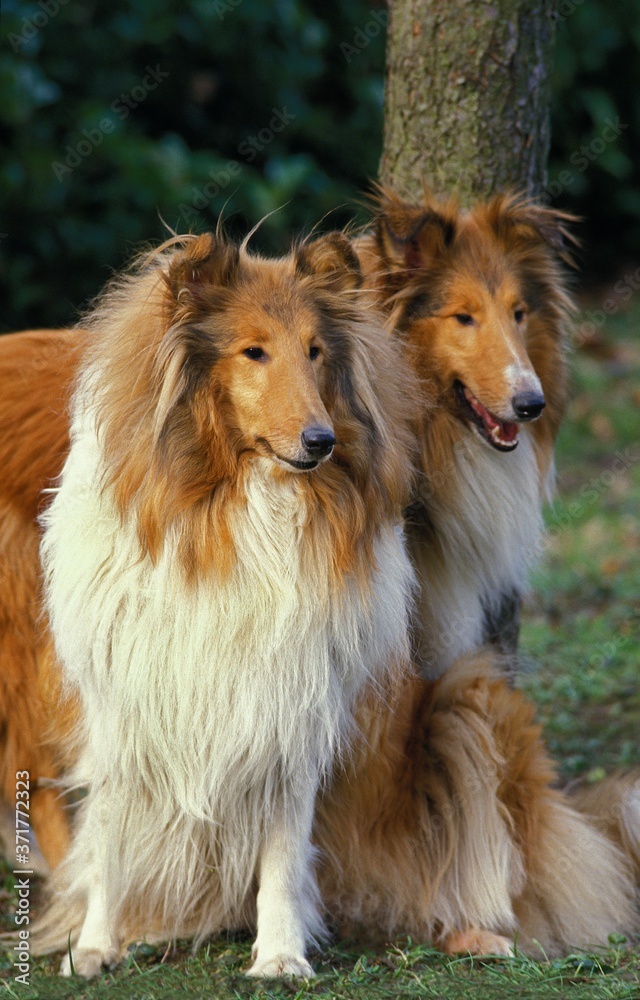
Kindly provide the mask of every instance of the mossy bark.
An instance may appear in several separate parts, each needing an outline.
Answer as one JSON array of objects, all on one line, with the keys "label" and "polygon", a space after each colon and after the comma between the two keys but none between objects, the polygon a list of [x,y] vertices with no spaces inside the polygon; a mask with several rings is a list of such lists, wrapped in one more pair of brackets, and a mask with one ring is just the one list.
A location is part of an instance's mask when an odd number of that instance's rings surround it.
[{"label": "mossy bark", "polygon": [[389,0],[384,145],[379,179],[409,197],[420,196],[425,183],[439,195],[456,189],[463,203],[512,187],[539,196],[545,184],[550,135],[549,114],[556,0]]}]

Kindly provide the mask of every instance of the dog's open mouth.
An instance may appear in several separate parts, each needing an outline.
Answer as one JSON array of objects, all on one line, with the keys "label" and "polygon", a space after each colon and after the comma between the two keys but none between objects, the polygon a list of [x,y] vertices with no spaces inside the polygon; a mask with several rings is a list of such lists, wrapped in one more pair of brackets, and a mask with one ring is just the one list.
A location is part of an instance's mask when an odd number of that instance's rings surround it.
[{"label": "dog's open mouth", "polygon": [[519,423],[503,421],[488,411],[478,399],[457,379],[454,383],[454,390],[462,415],[481,436],[485,440],[494,448],[501,451],[510,451],[516,448],[518,444]]}]

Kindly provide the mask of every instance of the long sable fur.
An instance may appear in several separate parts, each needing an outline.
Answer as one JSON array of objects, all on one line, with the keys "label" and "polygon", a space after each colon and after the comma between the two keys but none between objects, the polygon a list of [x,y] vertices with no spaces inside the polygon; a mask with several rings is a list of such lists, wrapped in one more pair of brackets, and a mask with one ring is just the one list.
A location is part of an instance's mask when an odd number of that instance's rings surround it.
[{"label": "long sable fur", "polygon": [[[464,930],[475,923],[505,935],[519,929],[519,944],[535,951],[533,936],[553,951],[563,952],[577,943],[603,943],[610,926],[634,927],[633,918],[626,922],[633,890],[626,863],[571,810],[579,807],[631,856],[637,856],[637,818],[627,783],[608,778],[589,801],[575,799],[568,803],[551,790],[552,774],[538,733],[529,726],[531,711],[495,674],[487,656],[477,664],[453,669],[447,702],[440,685],[418,680],[390,683],[382,699],[372,696],[360,710],[360,721],[367,738],[353,766],[346,766],[320,808],[316,833],[326,853],[321,876],[331,919],[347,931],[358,931],[370,939],[404,931],[422,939],[433,934],[447,948],[457,927]],[[22,438],[22,466],[34,482],[52,478],[59,470],[45,453],[30,454],[30,436]],[[599,904],[589,892],[589,878],[610,878],[609,900],[622,916],[614,921],[607,909],[598,924]],[[11,403],[18,422],[20,406],[30,405],[37,413],[41,395],[27,390]],[[431,715],[422,711],[438,700],[436,736],[429,741]],[[475,792],[484,793],[486,818],[479,821]],[[409,271],[415,293],[420,291],[425,276]],[[45,364],[42,344],[32,341],[33,355]],[[577,835],[576,868],[566,858]],[[494,768],[507,777],[498,795]],[[435,394],[432,377],[424,382],[428,400]],[[484,821],[500,835],[483,838]],[[459,810],[468,797],[471,807],[467,816]],[[487,872],[498,873],[487,892]],[[477,693],[463,712],[469,689]],[[425,210],[417,206],[418,230]],[[478,709],[477,690],[486,691]],[[427,802],[422,800],[416,789],[427,792]],[[418,876],[423,890],[415,892]],[[50,334],[51,340],[70,335]],[[530,831],[542,832],[536,841]]]},{"label": "long sable fur", "polygon": [[53,868],[68,851],[69,832],[64,804],[57,790],[46,783],[61,776],[60,741],[46,739],[53,704],[41,689],[46,680],[42,664],[47,645],[46,631],[40,619],[40,575],[38,554],[39,536],[36,519],[48,496],[41,492],[51,486],[68,452],[67,386],[78,358],[78,337],[68,331],[52,337],[48,330],[0,337],[0,468],[0,709],[0,787],[5,801],[14,807],[17,771],[28,771],[30,784],[30,820],[48,864]]},{"label": "long sable fur", "polygon": [[[421,584],[420,606],[416,618],[416,643],[422,670],[434,678],[459,656],[479,648],[485,641],[496,641],[503,650],[514,653],[517,641],[519,607],[529,571],[543,551],[542,505],[553,487],[553,445],[564,413],[568,389],[566,358],[573,305],[565,264],[571,262],[571,216],[505,193],[463,211],[454,199],[437,199],[426,190],[423,203],[407,203],[390,190],[378,189],[373,232],[355,241],[367,282],[374,290],[423,387],[415,409],[416,433],[420,449],[419,470],[407,516],[408,542]],[[546,407],[539,421],[522,425],[517,450],[504,454],[479,441],[461,418],[453,382],[478,382],[484,393],[496,392],[501,374],[495,360],[506,352],[503,330],[489,325],[479,333],[463,331],[455,344],[450,338],[449,315],[460,308],[460,296],[489,295],[495,303],[516,288],[528,314],[522,347],[543,389]]]},{"label": "long sable fur", "polygon": [[[637,851],[637,810],[619,778],[605,782],[588,819],[578,814],[571,800],[554,790],[555,776],[529,706],[504,680],[505,662],[489,652],[474,653],[487,634],[487,610],[495,622],[504,604],[516,608],[527,574],[542,545],[541,507],[552,475],[552,449],[566,399],[565,353],[571,301],[560,260],[567,260],[570,218],[512,196],[500,196],[463,214],[454,202],[438,202],[427,194],[424,205],[410,205],[389,192],[381,192],[375,234],[355,241],[367,279],[378,295],[423,387],[416,414],[416,431],[423,457],[408,518],[408,536],[422,591],[415,624],[423,669],[445,673],[441,680],[399,684],[390,692],[391,716],[370,703],[361,710],[367,738],[354,765],[343,772],[319,810],[318,837],[328,857],[321,884],[331,912],[340,915],[342,928],[366,937],[407,933],[419,939],[436,938],[449,951],[461,943],[480,951],[489,941],[503,951],[515,933],[521,948],[559,954],[576,945],[605,944],[610,930],[637,931],[636,890],[631,864]],[[446,316],[451,280],[465,275],[488,286],[516,277],[529,305],[526,347],[545,392],[548,408],[542,421],[525,428],[516,454],[498,455],[476,441],[458,418],[451,396],[453,370],[440,367],[429,342],[441,314]],[[475,366],[487,369],[487,358],[478,352]],[[574,798],[576,806],[588,812],[587,798]]]},{"label": "long sable fur", "polygon": [[[566,954],[571,948],[605,946],[611,932],[638,933],[637,886],[632,863],[638,856],[637,784],[634,799],[615,779],[602,782],[600,801],[580,815],[571,798],[555,788],[556,772],[545,750],[532,705],[504,681],[504,666],[490,649],[458,660],[438,682],[418,678],[398,680],[386,693],[391,712],[374,697],[361,709],[362,741],[354,759],[343,767],[319,802],[315,835],[321,850],[320,886],[324,903],[342,932],[368,942],[407,934],[417,941],[433,940],[446,950],[508,951],[515,938],[519,950],[540,957]],[[620,814],[627,820],[625,839],[620,836]]]},{"label": "long sable fur", "polygon": [[[95,881],[103,882],[119,946],[138,933],[204,935],[254,920],[254,884],[261,845],[280,812],[289,815],[347,749],[357,691],[408,657],[407,618],[412,578],[399,524],[410,473],[408,372],[395,345],[357,290],[357,263],[345,239],[336,235],[303,245],[285,261],[263,261],[214,238],[185,239],[183,249],[164,248],[111,287],[85,324],[89,341],[75,393],[70,452],[57,493],[44,518],[43,558],[47,584],[47,607],[67,690],[80,698],[80,755],[74,779],[88,785],[71,851],[55,875],[53,904],[34,938],[40,951],[78,938],[78,920]],[[305,323],[318,330],[324,359],[319,390],[338,439],[332,459],[307,475],[282,471],[241,429],[252,389],[235,390],[232,362],[247,328],[258,330],[273,317],[289,333]],[[310,939],[322,934],[309,852],[300,918]],[[268,419],[276,426],[290,418],[280,402]]]}]

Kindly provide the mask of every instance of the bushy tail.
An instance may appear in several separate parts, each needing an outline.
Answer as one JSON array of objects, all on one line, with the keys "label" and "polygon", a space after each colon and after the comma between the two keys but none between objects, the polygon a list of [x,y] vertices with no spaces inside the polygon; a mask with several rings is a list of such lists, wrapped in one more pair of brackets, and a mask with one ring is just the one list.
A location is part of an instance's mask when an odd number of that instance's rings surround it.
[{"label": "bushy tail", "polygon": [[620,848],[634,867],[636,879],[640,882],[640,769],[624,773],[615,774],[596,784],[588,786],[581,786],[570,793],[570,800],[576,809],[593,823]]},{"label": "bushy tail", "polygon": [[592,822],[573,808],[569,799],[561,793],[550,793],[545,802],[540,804],[538,841],[527,863],[527,881],[524,891],[514,904],[519,926],[518,946],[529,954],[560,955],[577,948],[584,949],[606,946],[610,933],[632,935],[639,930],[634,873],[628,856]]},{"label": "bushy tail", "polygon": [[[494,653],[486,652],[461,660],[447,673],[438,698],[460,705],[465,702],[482,718],[490,735],[484,755],[486,766],[497,767],[497,797],[511,825],[510,841],[523,860],[524,882],[511,882],[512,902],[516,920],[519,948],[531,954],[562,955],[573,949],[606,946],[610,933],[634,934],[638,929],[636,876],[632,866],[640,863],[640,783],[629,778],[604,782],[597,808],[590,809],[557,789],[555,769],[546,750],[540,728],[535,722],[533,705],[509,685]],[[483,839],[483,830],[477,829],[477,836]]]},{"label": "bushy tail", "polygon": [[[638,786],[618,782],[609,788],[619,807],[613,835],[556,786],[556,772],[545,748],[533,705],[510,685],[494,652],[488,650],[459,659],[436,683],[415,678],[399,686],[392,708],[370,705],[364,713],[366,740],[361,755],[321,800],[315,834],[324,854],[321,882],[325,903],[333,920],[347,933],[371,940],[383,935],[410,934],[415,940],[441,939],[474,929],[516,940],[518,948],[536,957],[562,955],[576,948],[606,947],[610,933],[634,934],[638,927],[634,865],[640,855]],[[611,812],[605,802],[600,812]]]}]

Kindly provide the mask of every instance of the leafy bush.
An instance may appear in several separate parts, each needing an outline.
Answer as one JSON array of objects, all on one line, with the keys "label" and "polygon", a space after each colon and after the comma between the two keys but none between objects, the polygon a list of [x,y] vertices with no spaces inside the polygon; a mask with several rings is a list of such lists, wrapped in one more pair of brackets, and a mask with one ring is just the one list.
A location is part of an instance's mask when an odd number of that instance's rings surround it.
[{"label": "leafy bush", "polygon": [[551,202],[574,211],[584,218],[581,235],[585,243],[585,267],[592,277],[606,278],[640,261],[640,186],[638,172],[640,161],[640,91],[638,85],[638,66],[640,62],[640,5],[634,0],[559,0],[559,17],[552,112],[552,147],[549,173]]},{"label": "leafy bush", "polygon": [[[381,147],[385,8],[378,0],[158,0],[152,5],[141,1],[4,0],[0,65],[0,188],[4,198],[0,227],[0,269],[4,308],[0,329],[67,323],[142,241],[162,239],[167,225],[180,231],[210,227],[222,212],[231,231],[243,232],[268,215],[254,239],[256,248],[282,252],[294,232],[307,231],[327,214],[325,225],[340,227],[353,216],[355,200],[376,174]],[[560,23],[550,196],[591,219],[584,236],[596,249],[595,264],[625,262],[639,253],[640,196],[632,165],[639,162],[640,110],[635,79],[640,39],[640,9],[634,0],[560,0]],[[618,117],[627,127],[582,169],[574,161],[584,143],[598,147],[606,121]],[[571,170],[572,182],[560,184],[561,171]]]},{"label": "leafy bush", "polygon": [[[5,290],[2,329],[66,323],[139,243],[168,235],[160,219],[180,231],[210,227],[223,210],[230,229],[242,232],[272,211],[254,240],[257,247],[284,250],[294,232],[308,230],[326,213],[337,228],[353,216],[352,198],[376,175],[381,146],[384,26],[371,19],[379,4],[357,0],[321,3],[308,0],[158,0],[150,6],[144,0],[19,2],[6,0],[3,4],[3,50],[0,59],[0,140],[5,151],[0,168],[0,187],[4,193],[0,271]],[[373,37],[358,49],[353,43],[357,26]]]}]

